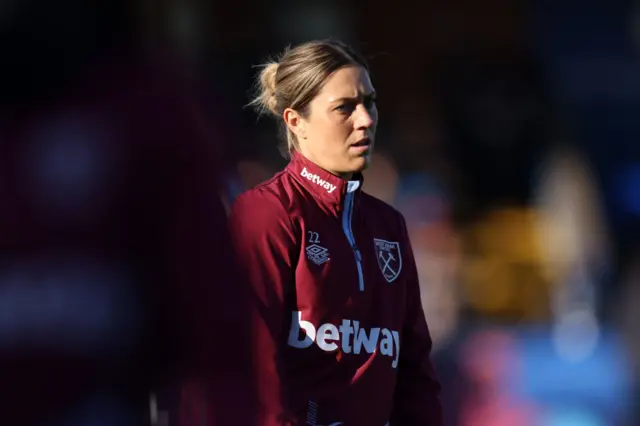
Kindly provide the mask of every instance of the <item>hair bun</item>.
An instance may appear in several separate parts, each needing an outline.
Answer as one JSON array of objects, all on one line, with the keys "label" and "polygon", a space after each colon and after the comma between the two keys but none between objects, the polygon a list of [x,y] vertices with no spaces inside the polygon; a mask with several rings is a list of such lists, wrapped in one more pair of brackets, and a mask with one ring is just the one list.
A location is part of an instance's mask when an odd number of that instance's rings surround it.
[{"label": "hair bun", "polygon": [[277,108],[276,85],[276,76],[279,64],[276,61],[265,64],[260,74],[259,83],[259,93],[254,102],[263,112],[267,111],[274,115],[279,115]]}]

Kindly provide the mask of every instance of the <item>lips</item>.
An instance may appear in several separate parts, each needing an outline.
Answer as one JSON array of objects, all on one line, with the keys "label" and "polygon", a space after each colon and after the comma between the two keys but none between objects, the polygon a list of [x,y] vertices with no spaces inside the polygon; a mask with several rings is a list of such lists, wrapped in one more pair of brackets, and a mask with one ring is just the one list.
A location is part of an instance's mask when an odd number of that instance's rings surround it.
[{"label": "lips", "polygon": [[351,145],[353,147],[365,147],[370,146],[371,143],[369,138],[365,138]]}]

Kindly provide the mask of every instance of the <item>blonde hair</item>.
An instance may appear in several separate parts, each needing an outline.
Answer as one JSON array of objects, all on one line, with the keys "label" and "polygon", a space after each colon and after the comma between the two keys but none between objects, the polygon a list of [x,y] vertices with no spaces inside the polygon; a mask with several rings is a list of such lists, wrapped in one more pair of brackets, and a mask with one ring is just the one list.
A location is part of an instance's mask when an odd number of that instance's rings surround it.
[{"label": "blonde hair", "polygon": [[295,136],[287,127],[282,118],[285,109],[291,108],[297,111],[302,117],[307,117],[309,104],[319,92],[328,78],[339,69],[349,66],[363,66],[368,72],[368,65],[364,57],[345,44],[335,40],[319,40],[305,43],[292,48],[288,48],[275,59],[262,65],[256,83],[256,93],[254,99],[248,104],[255,107],[260,115],[267,113],[281,119],[280,124],[286,144],[283,153],[288,156],[293,152],[297,143]]}]

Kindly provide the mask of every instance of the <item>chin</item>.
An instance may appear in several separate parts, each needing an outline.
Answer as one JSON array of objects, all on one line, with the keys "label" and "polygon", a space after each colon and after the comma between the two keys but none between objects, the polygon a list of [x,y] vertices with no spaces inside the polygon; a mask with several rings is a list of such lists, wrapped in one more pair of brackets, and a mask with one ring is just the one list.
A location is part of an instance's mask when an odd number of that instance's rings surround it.
[{"label": "chin", "polygon": [[353,159],[351,163],[351,171],[355,173],[360,172],[368,168],[371,160],[371,156],[369,155],[365,155]]}]

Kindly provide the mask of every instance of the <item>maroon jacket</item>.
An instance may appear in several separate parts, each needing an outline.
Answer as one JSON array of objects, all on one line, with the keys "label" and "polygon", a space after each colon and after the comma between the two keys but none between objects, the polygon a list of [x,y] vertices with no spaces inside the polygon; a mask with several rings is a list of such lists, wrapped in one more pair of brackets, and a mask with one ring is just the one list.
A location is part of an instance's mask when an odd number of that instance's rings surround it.
[{"label": "maroon jacket", "polygon": [[345,181],[325,171],[299,154],[295,154],[290,164],[270,180],[243,194],[236,200],[230,218],[233,239],[253,286],[258,303],[255,343],[262,405],[261,425],[330,425],[363,426],[437,426],[443,424],[438,385],[430,360],[431,341],[421,304],[417,273],[404,219],[393,207],[361,191],[362,180]]}]

